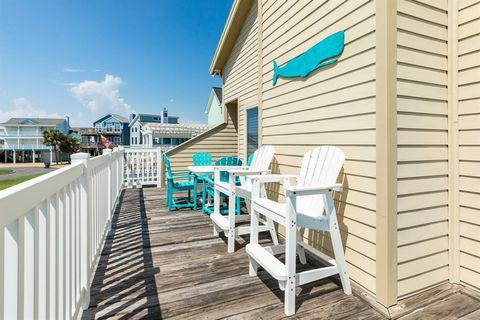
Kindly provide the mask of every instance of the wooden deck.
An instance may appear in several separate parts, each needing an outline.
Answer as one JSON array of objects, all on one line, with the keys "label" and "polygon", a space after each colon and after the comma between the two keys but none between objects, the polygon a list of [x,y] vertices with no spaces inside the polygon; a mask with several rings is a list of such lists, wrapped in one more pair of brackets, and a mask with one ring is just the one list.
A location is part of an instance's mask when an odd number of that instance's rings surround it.
[{"label": "wooden deck", "polygon": [[[216,319],[221,318],[244,319],[275,319],[284,318],[283,307],[283,292],[279,290],[278,285],[265,271],[259,271],[259,277],[249,277],[248,272],[248,261],[245,252],[245,240],[237,242],[238,251],[228,255],[226,241],[212,235],[212,228],[208,216],[186,209],[168,214],[165,209],[164,192],[155,188],[140,189],[128,189],[123,192],[113,221],[112,234],[107,238],[91,289],[91,305],[83,314],[84,319],[108,318],[125,319]],[[385,319],[356,295],[346,296],[337,282],[328,279],[298,288],[297,313],[291,319]],[[473,297],[457,292],[420,310],[413,310],[404,319],[455,319],[465,316],[469,319],[480,318],[480,302]],[[262,242],[269,242],[267,236]]]}]

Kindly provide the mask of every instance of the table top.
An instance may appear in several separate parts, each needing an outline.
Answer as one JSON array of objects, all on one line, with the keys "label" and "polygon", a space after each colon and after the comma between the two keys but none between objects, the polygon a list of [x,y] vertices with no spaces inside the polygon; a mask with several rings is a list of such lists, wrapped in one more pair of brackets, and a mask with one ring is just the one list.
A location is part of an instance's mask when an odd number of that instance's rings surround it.
[{"label": "table top", "polygon": [[213,174],[214,170],[214,167],[212,166],[190,166],[189,165],[188,170],[196,174]]}]

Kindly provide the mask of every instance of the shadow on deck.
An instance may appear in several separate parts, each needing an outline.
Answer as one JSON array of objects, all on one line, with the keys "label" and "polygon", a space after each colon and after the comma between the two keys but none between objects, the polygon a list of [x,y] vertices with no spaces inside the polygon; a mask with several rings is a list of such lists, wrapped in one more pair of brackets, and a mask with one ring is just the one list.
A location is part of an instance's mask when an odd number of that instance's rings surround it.
[{"label": "shadow on deck", "polygon": [[[156,188],[140,189],[128,189],[123,192],[113,220],[112,233],[106,240],[91,288],[91,307],[83,312],[83,319],[111,318],[122,319],[160,319],[164,318],[191,319],[215,319],[222,318],[245,319],[274,319],[283,318],[283,293],[276,282],[264,271],[259,271],[259,277],[249,277],[248,272],[248,261],[245,251],[245,241],[241,239],[237,242],[237,252],[228,255],[225,240],[213,235],[211,222],[206,215],[188,209],[166,213],[164,191]],[[327,279],[297,288],[297,313],[293,318],[338,319],[385,319],[356,295],[346,296],[336,282]],[[437,319],[424,311],[416,312],[408,319]],[[263,243],[269,242],[269,238],[262,238]],[[477,300],[475,305],[480,308]],[[465,307],[463,315],[467,314]]]}]

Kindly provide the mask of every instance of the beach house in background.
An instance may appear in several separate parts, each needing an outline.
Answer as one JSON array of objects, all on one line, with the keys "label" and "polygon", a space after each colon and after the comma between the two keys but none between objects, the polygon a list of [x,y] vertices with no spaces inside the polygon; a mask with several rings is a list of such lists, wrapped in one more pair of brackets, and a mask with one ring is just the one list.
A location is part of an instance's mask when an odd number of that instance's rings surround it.
[{"label": "beach house in background", "polygon": [[205,110],[206,115],[207,113],[208,121],[208,126],[215,126],[223,123],[224,117],[224,108],[222,104],[222,89],[218,87],[212,87],[207,104]]},{"label": "beach house in background", "polygon": [[43,157],[47,157],[50,161],[54,160],[55,155],[51,148],[43,144],[43,132],[55,127],[65,134],[69,134],[70,126],[69,117],[67,116],[64,118],[12,118],[0,125],[4,129],[0,131],[0,161],[5,162],[38,162],[43,161]]},{"label": "beach house in background", "polygon": [[[139,113],[130,115],[130,121],[129,125],[130,131],[130,146],[139,146],[143,145],[142,129],[146,124],[153,123],[163,123],[178,124],[179,117],[177,116],[168,115],[168,111],[166,107],[161,114],[153,114]],[[157,144],[162,144],[162,141],[157,141]]]},{"label": "beach house in background", "polygon": [[81,153],[82,152],[86,152],[92,155],[96,155],[100,154],[100,150],[104,149],[99,140],[99,136],[95,129],[91,127],[70,127],[70,136],[74,137],[78,140]]},{"label": "beach house in background", "polygon": [[97,133],[103,135],[113,143],[113,146],[126,145],[130,145],[130,139],[129,120],[126,118],[117,114],[111,113],[105,115],[93,122],[93,127]]}]

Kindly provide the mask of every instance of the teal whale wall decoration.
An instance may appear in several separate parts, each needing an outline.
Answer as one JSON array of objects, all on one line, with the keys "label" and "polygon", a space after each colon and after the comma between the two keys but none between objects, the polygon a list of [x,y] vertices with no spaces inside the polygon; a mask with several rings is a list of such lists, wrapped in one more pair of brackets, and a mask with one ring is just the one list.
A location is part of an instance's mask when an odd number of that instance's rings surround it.
[{"label": "teal whale wall decoration", "polygon": [[280,68],[274,60],[273,65],[274,72],[272,81],[274,86],[275,86],[279,77],[289,78],[290,77],[305,77],[313,71],[319,68],[336,62],[338,56],[342,53],[344,46],[344,31],[339,31],[327,37],[300,55],[290,60],[283,66]]}]

